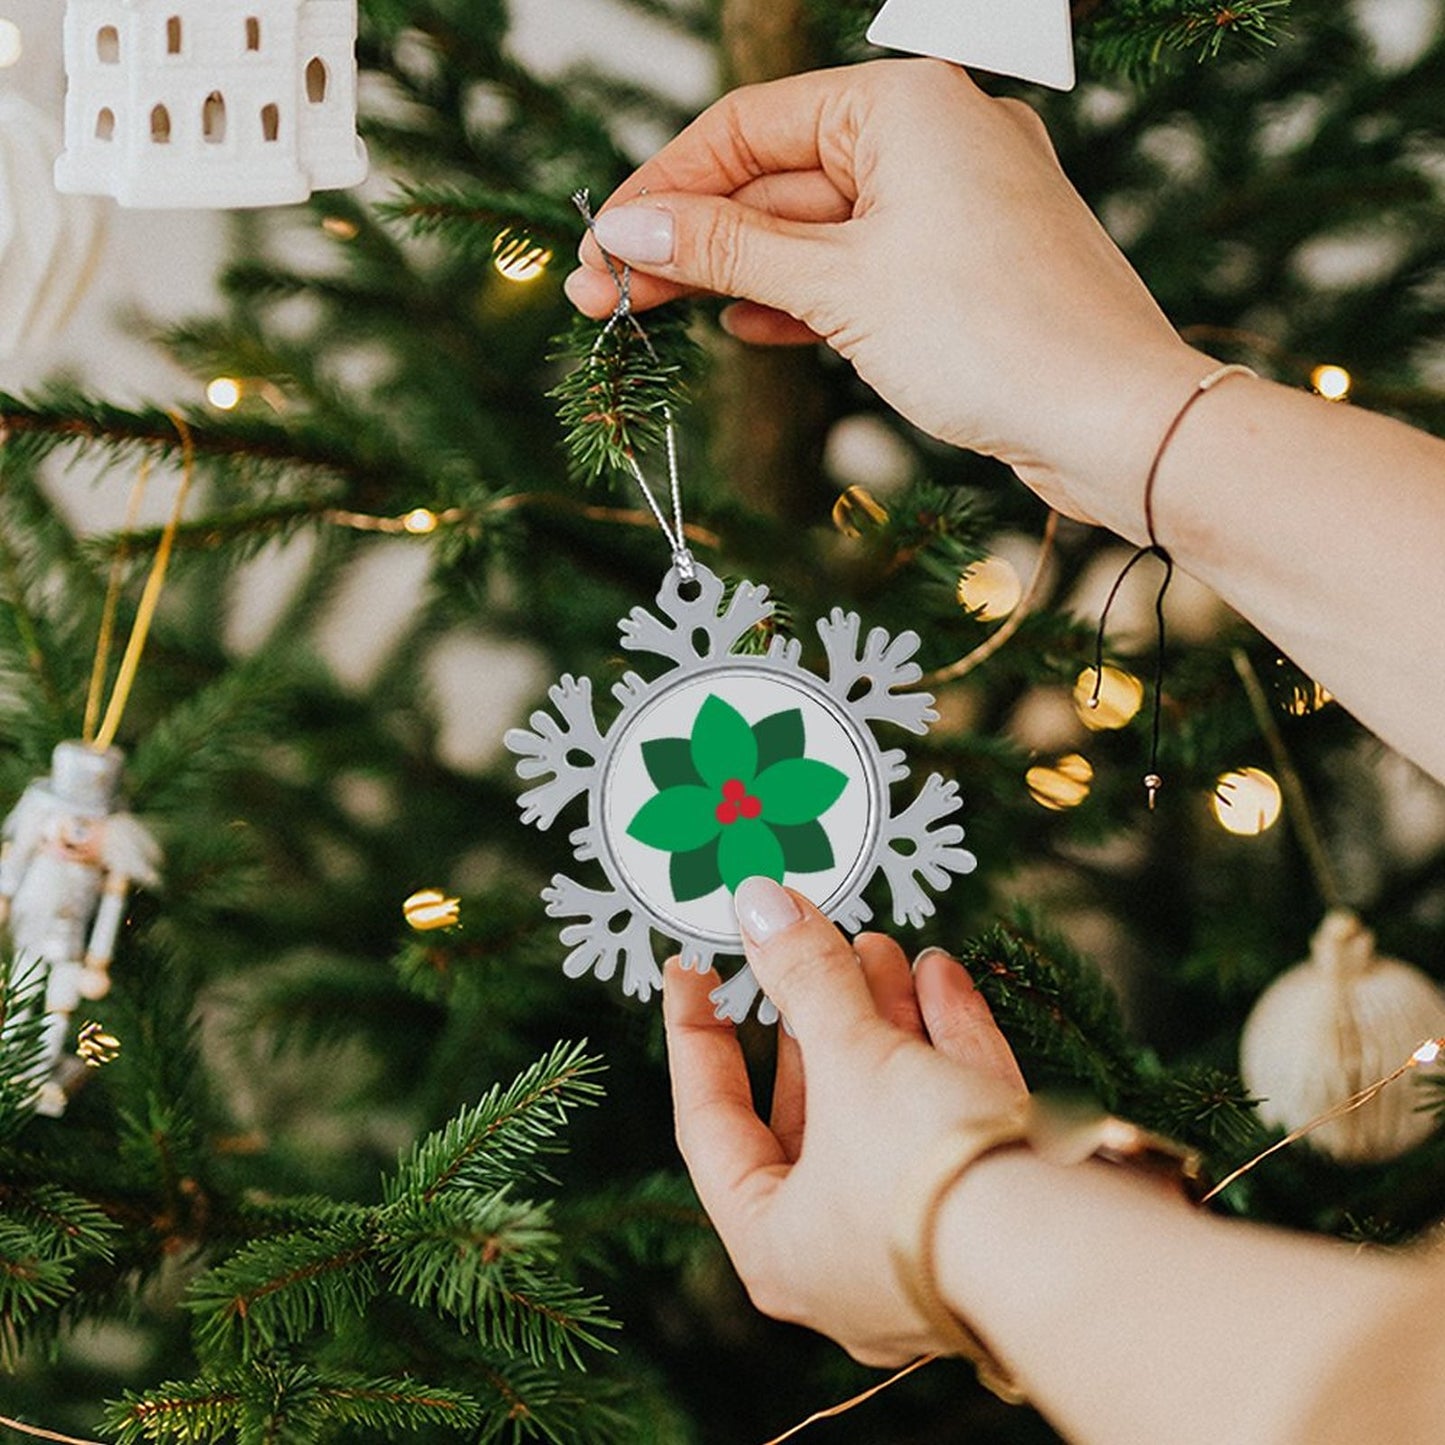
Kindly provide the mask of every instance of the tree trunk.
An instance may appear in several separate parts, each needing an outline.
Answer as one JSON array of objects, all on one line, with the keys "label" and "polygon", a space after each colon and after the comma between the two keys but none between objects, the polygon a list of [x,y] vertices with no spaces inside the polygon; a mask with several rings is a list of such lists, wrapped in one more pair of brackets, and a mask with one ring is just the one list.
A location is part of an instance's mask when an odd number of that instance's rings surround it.
[{"label": "tree trunk", "polygon": [[[820,482],[827,409],[823,375],[814,348],[754,348],[726,341],[717,371],[718,420],[716,454],[720,469],[748,504],[787,521],[816,521],[826,496]],[[723,74],[728,86],[758,83],[806,70],[819,63],[810,32],[807,0],[722,0]]]}]

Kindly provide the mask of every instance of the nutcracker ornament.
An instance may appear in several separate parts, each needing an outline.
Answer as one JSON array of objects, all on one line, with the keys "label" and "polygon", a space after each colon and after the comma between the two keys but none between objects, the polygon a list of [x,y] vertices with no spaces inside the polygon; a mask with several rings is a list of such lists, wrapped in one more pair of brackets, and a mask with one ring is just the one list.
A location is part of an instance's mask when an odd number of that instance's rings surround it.
[{"label": "nutcracker ornament", "polygon": [[40,961],[47,971],[45,1052],[46,1076],[37,1100],[37,1111],[54,1118],[64,1113],[68,1086],[85,1066],[62,1058],[72,1014],[82,1000],[101,1000],[110,990],[109,968],[131,884],[154,885],[158,880],[159,846],[143,822],[117,807],[124,757],[114,746],[100,751],[81,741],[66,741],[54,749],[51,774],[30,784],[3,825],[4,850],[0,858],[0,918],[8,919],[11,949],[20,962]]}]

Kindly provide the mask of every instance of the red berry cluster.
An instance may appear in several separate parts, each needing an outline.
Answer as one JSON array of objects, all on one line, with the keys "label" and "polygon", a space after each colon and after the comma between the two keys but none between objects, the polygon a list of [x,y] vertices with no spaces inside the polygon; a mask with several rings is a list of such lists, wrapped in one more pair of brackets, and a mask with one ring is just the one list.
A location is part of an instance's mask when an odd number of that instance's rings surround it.
[{"label": "red berry cluster", "polygon": [[756,819],[762,811],[762,804],[760,799],[748,793],[746,785],[736,778],[725,782],[722,789],[724,801],[717,806],[715,814],[719,822],[725,826],[735,823],[739,818]]}]

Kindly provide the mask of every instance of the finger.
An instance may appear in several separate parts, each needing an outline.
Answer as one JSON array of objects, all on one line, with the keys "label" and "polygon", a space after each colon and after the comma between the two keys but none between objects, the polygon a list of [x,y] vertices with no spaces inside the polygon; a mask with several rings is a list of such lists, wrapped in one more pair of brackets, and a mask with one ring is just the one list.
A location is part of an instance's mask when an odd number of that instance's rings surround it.
[{"label": "finger", "polygon": [[895,941],[883,934],[867,932],[855,938],[854,947],[877,1012],[883,1019],[921,1039],[925,1037],[924,1026],[917,999],[911,969],[905,954]]},{"label": "finger", "polygon": [[789,1162],[795,1162],[801,1156],[806,1116],[804,1074],[801,1053],[797,1040],[785,1028],[776,1029],[777,1041],[774,1090],[770,1122],[771,1128]]},{"label": "finger", "polygon": [[851,146],[832,144],[824,155],[820,139],[837,134],[837,121],[829,121],[836,105],[848,102],[852,77],[849,71],[816,71],[736,90],[717,101],[628,178],[609,198],[607,205],[623,204],[646,192],[681,191],[728,196],[759,176],[779,172],[826,171],[840,190],[855,192],[847,166]]},{"label": "finger", "polygon": [[751,345],[774,346],[794,346],[820,343],[822,338],[804,323],[780,311],[741,300],[725,308],[718,318],[723,330],[737,339]]},{"label": "finger", "polygon": [[[618,302],[618,287],[605,268],[581,266],[568,275],[563,284],[564,292],[575,307],[585,315],[596,320],[606,319],[614,312]],[[636,273],[630,283],[631,311],[644,312],[685,296],[698,294],[698,288],[688,287]]]},{"label": "finger", "polygon": [[837,223],[849,220],[853,216],[854,198],[844,192],[821,170],[769,174],[750,181],[733,193],[732,199],[741,205],[789,220],[812,224]]},{"label": "finger", "polygon": [[736,891],[735,902],[747,957],[761,985],[795,1031],[806,1058],[810,1046],[856,1032],[861,1027],[878,1019],[855,953],[838,929],[807,900],[767,878],[756,877],[745,880]]},{"label": "finger", "polygon": [[740,204],[731,198],[675,193],[656,195],[599,213],[593,232],[597,243],[619,261],[660,279],[726,296],[754,300],[802,318],[817,307],[826,290],[841,227],[794,221]]},{"label": "finger", "polygon": [[1011,1049],[995,1022],[987,1001],[978,991],[963,966],[941,949],[931,948],[921,954],[914,965],[914,982],[917,1000],[928,1037],[940,1052],[960,1063],[1022,1090],[1027,1086]]},{"label": "finger", "polygon": [[[842,193],[821,170],[765,175],[749,182],[729,198],[742,206],[782,219],[808,224],[839,223],[852,218],[853,200]],[[584,235],[578,250],[579,261],[592,269],[606,270],[601,246],[590,229]],[[618,203],[610,202],[602,211],[602,215]]]},{"label": "finger", "polygon": [[779,1143],[756,1114],[743,1057],[732,1025],[717,1018],[709,995],[718,977],[685,970],[675,957],[667,963],[664,975],[664,1013],[678,1143],[703,1205],[726,1242],[762,1194],[771,1189],[787,1162]]},{"label": "finger", "polygon": [[[741,188],[732,198],[740,204],[776,216],[803,223],[831,223],[845,221],[851,216],[852,204],[820,171],[763,176]],[[581,312],[598,320],[610,314],[617,301],[617,287],[604,263],[601,248],[589,230],[578,250],[583,269],[563,283],[565,292]],[[643,311],[700,290],[642,275],[634,278],[631,290],[633,309]],[[755,338],[761,344],[798,344],[815,340],[813,333],[787,317],[789,327],[801,336],[781,334]],[[782,317],[784,313],[768,312],[774,316]]]}]

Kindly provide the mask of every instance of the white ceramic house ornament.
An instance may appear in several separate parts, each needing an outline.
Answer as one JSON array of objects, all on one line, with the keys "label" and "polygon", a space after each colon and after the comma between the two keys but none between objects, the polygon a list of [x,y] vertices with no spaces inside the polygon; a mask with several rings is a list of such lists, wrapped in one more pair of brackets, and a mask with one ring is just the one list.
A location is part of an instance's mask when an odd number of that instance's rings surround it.
[{"label": "white ceramic house ornament", "polygon": [[1070,0],[889,0],[867,33],[874,45],[933,56],[997,74],[1005,75],[1063,90],[1072,89],[1076,81]]},{"label": "white ceramic house ornament", "polygon": [[69,0],[65,18],[66,148],[55,167],[56,186],[63,192],[110,195],[126,207],[222,209],[282,205],[303,201],[314,191],[358,185],[367,174],[367,154],[356,132],[356,66],[357,0]]}]

